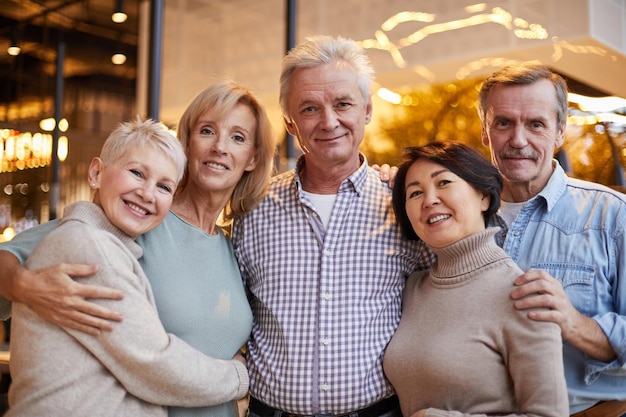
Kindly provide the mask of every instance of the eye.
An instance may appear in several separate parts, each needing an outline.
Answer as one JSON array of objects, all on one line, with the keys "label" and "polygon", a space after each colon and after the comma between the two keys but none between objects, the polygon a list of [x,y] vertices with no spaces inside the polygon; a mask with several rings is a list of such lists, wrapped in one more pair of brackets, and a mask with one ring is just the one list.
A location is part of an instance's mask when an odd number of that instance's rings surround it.
[{"label": "eye", "polygon": [[499,120],[494,123],[495,127],[500,128],[504,128],[509,126],[510,125],[509,121],[505,120]]},{"label": "eye", "polygon": [[407,199],[411,199],[419,197],[424,193],[420,190],[412,190],[414,191],[410,191],[407,195]]},{"label": "eye", "polygon": [[135,176],[139,178],[143,178],[144,177],[142,172],[140,170],[136,169],[129,169],[129,172]]},{"label": "eye", "polygon": [[444,186],[450,184],[452,181],[445,179],[441,180],[438,183],[439,186]]},{"label": "eye", "polygon": [[169,186],[164,184],[158,184],[157,187],[161,189],[167,193],[170,194],[172,193],[172,187]]},{"label": "eye", "polygon": [[348,102],[341,102],[337,104],[337,108],[341,109],[345,109],[351,107],[352,105],[352,103]]},{"label": "eye", "polygon": [[535,130],[543,128],[543,123],[536,121],[531,123],[531,128]]},{"label": "eye", "polygon": [[214,130],[208,127],[202,127],[200,130],[200,134],[205,135],[213,135],[215,134]]},{"label": "eye", "polygon": [[231,137],[231,139],[234,141],[239,143],[243,143],[247,142],[246,138],[242,135],[236,134]]},{"label": "eye", "polygon": [[312,106],[308,106],[308,107],[303,108],[301,112],[304,113],[309,114],[313,113],[317,110],[316,107]]}]

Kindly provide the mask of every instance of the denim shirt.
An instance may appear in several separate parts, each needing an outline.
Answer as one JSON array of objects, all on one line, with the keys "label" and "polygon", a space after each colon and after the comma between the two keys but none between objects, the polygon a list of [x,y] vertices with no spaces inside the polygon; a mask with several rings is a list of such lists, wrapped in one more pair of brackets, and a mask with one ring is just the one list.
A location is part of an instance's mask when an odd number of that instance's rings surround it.
[{"label": "denim shirt", "polygon": [[599,400],[626,399],[626,196],[600,185],[567,177],[560,165],[555,160],[555,169],[547,185],[537,196],[526,202],[508,229],[500,217],[492,219],[491,224],[502,226],[502,232],[495,239],[523,270],[536,269],[544,270],[561,282],[570,301],[579,312],[594,319],[605,333],[618,358],[609,363],[597,361],[565,342],[563,351],[571,414],[590,407]]}]

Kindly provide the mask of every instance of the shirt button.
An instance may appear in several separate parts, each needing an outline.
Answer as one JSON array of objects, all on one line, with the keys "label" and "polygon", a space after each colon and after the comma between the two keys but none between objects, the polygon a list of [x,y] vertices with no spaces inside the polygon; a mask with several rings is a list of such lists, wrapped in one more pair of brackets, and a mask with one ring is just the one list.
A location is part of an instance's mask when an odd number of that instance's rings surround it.
[{"label": "shirt button", "polygon": [[330,390],[330,384],[322,384],[320,387],[321,390],[326,391]]},{"label": "shirt button", "polygon": [[329,257],[333,255],[333,252],[330,250],[324,250],[324,255]]},{"label": "shirt button", "polygon": [[330,300],[331,298],[331,294],[329,293],[325,293],[323,296],[324,299],[326,300]]},{"label": "shirt button", "polygon": [[326,338],[324,338],[323,340],[322,338],[322,343],[323,345],[328,346],[330,343],[330,339]]}]

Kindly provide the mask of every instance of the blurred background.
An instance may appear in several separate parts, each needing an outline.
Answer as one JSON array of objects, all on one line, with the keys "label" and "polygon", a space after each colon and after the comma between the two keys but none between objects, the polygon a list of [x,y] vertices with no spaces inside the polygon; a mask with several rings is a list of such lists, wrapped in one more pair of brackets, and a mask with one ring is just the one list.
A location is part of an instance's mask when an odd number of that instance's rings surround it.
[{"label": "blurred background", "polygon": [[484,77],[507,63],[538,60],[566,78],[570,89],[570,114],[565,146],[556,155],[571,175],[624,190],[626,86],[626,0],[507,0],[482,2],[453,0],[0,0],[0,241],[9,239],[17,232],[60,215],[66,203],[91,198],[86,179],[88,164],[115,125],[138,114],[159,119],[174,129],[185,107],[197,93],[221,77],[231,78],[253,89],[267,108],[280,141],[276,160],[277,172],[291,168],[300,151],[292,138],[286,137],[278,105],[278,81],[281,59],[291,45],[313,34],[341,35],[355,40],[365,47],[377,73],[374,91],[374,117],[361,148],[371,163],[398,163],[402,148],[438,139],[455,139],[469,143],[489,155],[480,142],[480,125],[476,110],[477,91]]}]

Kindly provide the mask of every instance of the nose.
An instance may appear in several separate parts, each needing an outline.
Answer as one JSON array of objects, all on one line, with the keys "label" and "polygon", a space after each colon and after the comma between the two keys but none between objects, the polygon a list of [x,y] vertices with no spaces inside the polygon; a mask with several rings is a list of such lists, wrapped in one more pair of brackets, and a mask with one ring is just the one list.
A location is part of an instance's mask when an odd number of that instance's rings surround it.
[{"label": "nose", "polygon": [[221,154],[226,152],[226,143],[227,139],[225,135],[217,134],[213,142],[212,149],[215,152]]},{"label": "nose", "polygon": [[431,208],[438,205],[440,202],[437,192],[433,191],[428,191],[430,192],[424,192],[423,197],[423,207],[426,208]]},{"label": "nose", "polygon": [[154,202],[155,198],[154,199],[156,185],[150,184],[149,182],[145,182],[143,186],[138,188],[137,193],[141,198],[144,202],[150,203]]},{"label": "nose", "polygon": [[528,142],[527,142],[525,129],[522,125],[517,125],[513,130],[511,139],[510,140],[510,145],[514,148],[520,149],[526,146]]},{"label": "nose", "polygon": [[330,130],[334,130],[339,124],[339,120],[336,111],[332,108],[324,108],[322,112],[321,121],[321,125],[323,129]]}]

